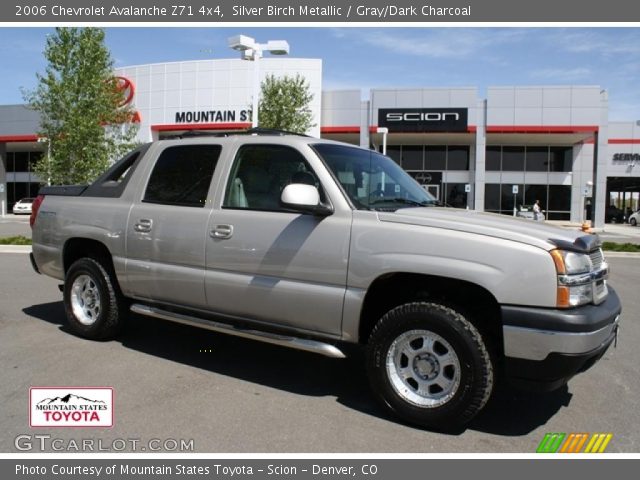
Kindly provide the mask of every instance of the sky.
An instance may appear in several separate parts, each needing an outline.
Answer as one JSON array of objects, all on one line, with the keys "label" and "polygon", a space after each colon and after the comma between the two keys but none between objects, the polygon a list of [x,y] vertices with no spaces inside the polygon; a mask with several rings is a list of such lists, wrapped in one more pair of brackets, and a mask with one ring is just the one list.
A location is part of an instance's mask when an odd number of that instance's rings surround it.
[{"label": "sky", "polygon": [[[610,121],[640,121],[640,27],[599,28],[555,27],[520,28],[466,27],[367,28],[355,27],[338,28],[328,27],[273,28],[257,27],[209,28],[163,28],[115,27],[106,29],[106,40],[116,67],[153,63],[213,58],[237,58],[238,54],[227,47],[227,37],[239,34],[252,36],[259,42],[281,39],[289,41],[292,57],[323,59],[323,90],[362,89],[364,99],[370,88],[407,87],[469,86],[478,88],[480,98],[485,98],[487,86],[516,85],[597,85],[609,91]],[[43,72],[46,66],[43,55],[46,37],[53,30],[46,27],[0,28],[0,105],[23,103],[22,90],[35,88],[36,72]]]}]

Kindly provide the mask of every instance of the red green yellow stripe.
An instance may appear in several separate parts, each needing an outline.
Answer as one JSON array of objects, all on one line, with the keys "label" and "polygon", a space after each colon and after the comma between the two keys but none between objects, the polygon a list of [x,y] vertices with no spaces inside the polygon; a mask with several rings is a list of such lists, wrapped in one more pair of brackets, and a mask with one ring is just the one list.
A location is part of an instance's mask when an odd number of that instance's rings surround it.
[{"label": "red green yellow stripe", "polygon": [[592,435],[588,433],[547,433],[538,446],[536,453],[604,453],[610,442],[613,437],[613,433],[596,433]]}]

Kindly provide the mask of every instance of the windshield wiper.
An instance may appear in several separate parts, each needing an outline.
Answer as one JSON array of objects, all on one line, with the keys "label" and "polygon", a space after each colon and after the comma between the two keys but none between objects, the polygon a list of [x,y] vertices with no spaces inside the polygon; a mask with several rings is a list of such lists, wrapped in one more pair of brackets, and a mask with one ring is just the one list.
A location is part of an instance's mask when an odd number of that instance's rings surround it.
[{"label": "windshield wiper", "polygon": [[369,203],[372,205],[383,203],[400,203],[406,205],[417,206],[422,207],[434,205],[434,203],[430,202],[419,202],[414,200],[398,197],[393,198],[380,198]]}]

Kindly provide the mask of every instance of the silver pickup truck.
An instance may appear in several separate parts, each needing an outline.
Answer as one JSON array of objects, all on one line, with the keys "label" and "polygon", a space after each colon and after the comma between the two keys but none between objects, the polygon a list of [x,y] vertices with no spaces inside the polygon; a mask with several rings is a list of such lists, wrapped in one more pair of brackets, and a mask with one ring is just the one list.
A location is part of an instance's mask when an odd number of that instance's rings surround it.
[{"label": "silver pickup truck", "polygon": [[63,281],[63,300],[71,330],[90,339],[110,338],[117,334],[130,312],[341,358],[347,343],[363,345],[372,390],[385,406],[407,422],[443,430],[466,423],[487,403],[499,374],[525,385],[554,390],[594,364],[616,338],[621,309],[619,298],[607,284],[608,269],[597,236],[496,215],[443,207],[393,161],[371,150],[309,137],[264,132],[260,134],[198,137],[151,142],[128,154],[90,186],[44,187],[33,206],[33,267],[39,272]]}]

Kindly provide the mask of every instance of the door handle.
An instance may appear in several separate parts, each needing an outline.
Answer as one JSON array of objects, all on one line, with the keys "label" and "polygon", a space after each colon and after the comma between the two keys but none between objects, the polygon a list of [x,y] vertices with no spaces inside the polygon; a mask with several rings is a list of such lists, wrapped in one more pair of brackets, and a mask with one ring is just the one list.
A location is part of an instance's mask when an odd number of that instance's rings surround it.
[{"label": "door handle", "polygon": [[233,233],[233,225],[216,225],[214,229],[210,233],[211,237],[221,239],[227,239],[232,237]]},{"label": "door handle", "polygon": [[152,230],[153,220],[149,219],[139,219],[138,222],[134,224],[134,230],[137,232],[144,233],[148,233]]}]

